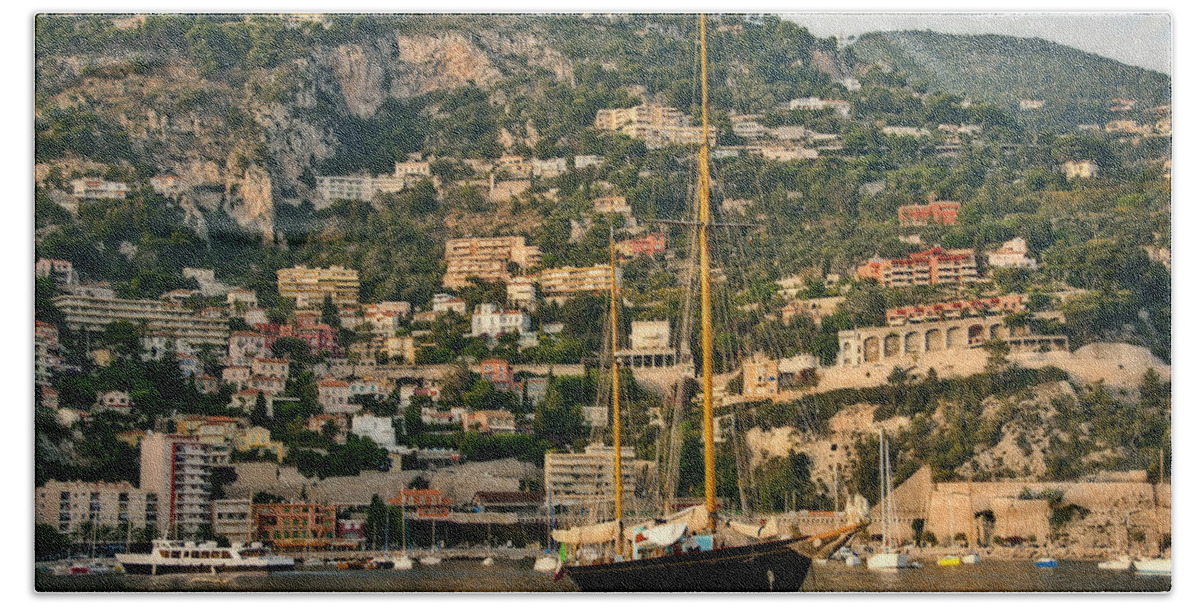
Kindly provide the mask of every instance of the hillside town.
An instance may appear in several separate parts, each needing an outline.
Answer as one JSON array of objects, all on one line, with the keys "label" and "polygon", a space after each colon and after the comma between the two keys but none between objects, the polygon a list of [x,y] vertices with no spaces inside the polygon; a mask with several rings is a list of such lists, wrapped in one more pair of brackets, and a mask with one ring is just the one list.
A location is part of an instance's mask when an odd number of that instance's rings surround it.
[{"label": "hillside town", "polygon": [[[860,543],[898,538],[916,549],[983,548],[1002,558],[1027,558],[1050,547],[1079,559],[1103,559],[1120,546],[1147,554],[1169,551],[1171,510],[1171,106],[1156,95],[1112,92],[1069,106],[1063,97],[993,99],[931,91],[883,59],[869,62],[790,24],[730,17],[714,23],[714,45],[752,33],[805,44],[785,84],[756,63],[723,67],[709,132],[689,95],[660,75],[637,82],[621,61],[593,61],[519,37],[401,37],[396,52],[411,73],[374,73],[359,55],[374,30],[332,18],[271,20],[281,36],[318,36],[333,52],[313,65],[258,58],[265,26],[252,21],[244,59],[227,59],[187,37],[188,84],[147,95],[171,110],[131,110],[131,83],[164,68],[97,59],[66,75],[77,30],[50,31],[54,77],[39,102],[35,216],[35,516],[38,558],[128,549],[166,538],[230,547],[260,543],[282,555],[374,551],[403,541],[438,549],[504,546],[532,559],[553,545],[549,530],[594,518],[619,490],[631,514],[701,505],[700,345],[697,225],[714,226],[713,305],[716,485],[722,509],[804,536],[851,524],[851,506],[865,501],[871,521]],[[568,18],[587,34],[682,41],[677,26]],[[696,148],[712,146],[714,221],[692,217]],[[105,21],[118,45],[160,37],[177,23]],[[257,100],[240,110],[228,90],[199,84],[231,73]],[[894,507],[884,512],[881,467],[885,452],[895,463]],[[211,34],[246,25],[233,20],[189,25]],[[430,68],[435,56],[456,57],[457,71]],[[185,139],[222,157],[175,149]],[[614,413],[624,419],[623,442],[614,445]],[[279,66],[329,71],[308,79]]]}]

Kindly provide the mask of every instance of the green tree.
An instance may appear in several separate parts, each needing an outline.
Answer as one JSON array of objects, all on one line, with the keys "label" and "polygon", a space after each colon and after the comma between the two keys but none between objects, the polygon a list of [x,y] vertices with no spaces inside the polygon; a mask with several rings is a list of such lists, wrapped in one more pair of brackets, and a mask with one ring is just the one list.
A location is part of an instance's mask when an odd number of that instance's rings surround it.
[{"label": "green tree", "polygon": [[987,354],[987,362],[985,367],[989,372],[994,373],[1006,370],[1010,363],[1007,357],[1011,349],[1009,345],[1004,341],[1000,339],[992,339],[983,343],[983,347]]},{"label": "green tree", "polygon": [[422,407],[428,407],[432,405],[432,401],[427,395],[415,395],[410,398],[409,404],[405,407],[404,414],[404,425],[406,433],[409,437],[416,437],[420,435],[424,432],[424,424],[422,420],[421,413]]},{"label": "green tree", "polygon": [[330,294],[326,294],[321,307],[321,318],[322,322],[336,329],[341,328],[340,316],[338,307],[334,302]]},{"label": "green tree", "polygon": [[256,396],[254,405],[250,415],[250,420],[253,425],[267,427],[272,421],[269,415],[265,395],[260,390]]}]

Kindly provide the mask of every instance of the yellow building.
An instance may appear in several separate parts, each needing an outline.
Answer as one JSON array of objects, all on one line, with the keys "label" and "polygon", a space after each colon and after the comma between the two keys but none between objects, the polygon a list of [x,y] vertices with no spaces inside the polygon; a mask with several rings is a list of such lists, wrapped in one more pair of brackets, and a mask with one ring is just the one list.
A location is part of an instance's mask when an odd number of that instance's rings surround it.
[{"label": "yellow building", "polygon": [[334,265],[328,268],[309,268],[302,266],[277,270],[279,296],[296,301],[297,308],[316,308],[322,304],[326,295],[331,296],[334,303],[340,307],[354,307],[358,305],[359,279],[357,271]]},{"label": "yellow building", "polygon": [[473,276],[488,281],[504,281],[509,278],[508,264],[513,263],[522,268],[531,268],[541,263],[541,253],[539,247],[526,245],[524,237],[516,236],[499,237],[450,239],[445,244],[445,260],[448,267],[443,279],[443,287],[455,289],[468,286],[468,278]]},{"label": "yellow building", "polygon": [[[612,285],[610,267],[606,265],[597,265],[586,267],[563,267],[543,270],[540,274],[540,282],[543,294],[548,300],[562,300],[574,294],[585,293],[606,292],[610,290]],[[620,268],[617,268],[617,280],[620,281]]]}]

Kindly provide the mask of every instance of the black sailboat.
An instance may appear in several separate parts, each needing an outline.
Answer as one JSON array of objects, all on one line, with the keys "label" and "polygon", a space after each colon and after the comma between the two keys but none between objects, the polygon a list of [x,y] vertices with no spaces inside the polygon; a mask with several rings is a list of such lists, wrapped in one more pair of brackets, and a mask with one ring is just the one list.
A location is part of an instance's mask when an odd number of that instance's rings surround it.
[{"label": "black sailboat", "polygon": [[[671,591],[744,592],[799,591],[806,578],[813,558],[825,555],[848,540],[863,524],[852,525],[814,537],[767,540],[738,533],[717,513],[713,410],[713,334],[709,277],[710,259],[707,230],[711,224],[709,205],[709,168],[705,18],[701,14],[699,27],[702,104],[702,138],[699,152],[698,219],[695,223],[698,234],[700,279],[702,375],[706,502],[662,520],[627,529],[621,515],[620,416],[615,356],[613,360],[613,402],[615,521],[565,531],[555,539],[577,547],[587,543],[603,544],[612,549],[611,554],[563,564],[559,573],[570,578],[581,590],[592,592],[664,592]],[[615,353],[617,288],[614,255],[612,285],[613,349]]]}]

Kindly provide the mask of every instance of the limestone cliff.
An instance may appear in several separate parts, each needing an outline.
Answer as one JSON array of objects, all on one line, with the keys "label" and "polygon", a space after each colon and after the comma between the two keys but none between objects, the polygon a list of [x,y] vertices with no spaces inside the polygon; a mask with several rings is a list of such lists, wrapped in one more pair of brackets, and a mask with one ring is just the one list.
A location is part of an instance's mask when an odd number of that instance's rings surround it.
[{"label": "limestone cliff", "polygon": [[229,205],[230,215],[244,228],[256,231],[262,234],[265,243],[274,243],[274,217],[271,179],[267,172],[256,165],[250,165],[245,171],[241,180],[227,185],[227,200],[231,201]]}]

